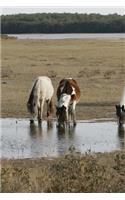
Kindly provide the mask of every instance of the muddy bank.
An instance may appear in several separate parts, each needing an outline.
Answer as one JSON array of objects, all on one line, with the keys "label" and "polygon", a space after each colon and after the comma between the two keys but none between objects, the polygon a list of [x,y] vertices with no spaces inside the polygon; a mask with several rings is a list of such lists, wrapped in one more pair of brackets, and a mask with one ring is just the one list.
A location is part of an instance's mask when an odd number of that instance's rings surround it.
[{"label": "muddy bank", "polygon": [[2,164],[1,175],[2,186],[1,191],[4,192],[65,192],[109,192],[107,193],[114,192],[125,192],[125,151],[119,151],[121,152],[107,153],[101,154],[101,153],[90,155],[91,154],[82,155],[74,152],[70,152],[70,153],[64,156],[59,158],[51,159],[44,158],[35,160],[31,159],[17,160],[2,160],[1,163]]}]

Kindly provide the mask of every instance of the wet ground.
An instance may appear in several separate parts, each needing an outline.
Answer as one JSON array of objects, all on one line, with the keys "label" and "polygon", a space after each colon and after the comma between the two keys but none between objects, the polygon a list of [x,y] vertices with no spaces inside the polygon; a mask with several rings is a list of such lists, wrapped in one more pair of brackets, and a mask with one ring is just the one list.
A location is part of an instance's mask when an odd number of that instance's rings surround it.
[{"label": "wet ground", "polygon": [[65,153],[75,150],[79,152],[84,153],[89,151],[94,152],[110,152],[116,150],[125,149],[125,127],[118,128],[117,122],[109,120],[102,119],[98,121],[97,120],[83,121],[78,121],[77,126],[75,127],[71,126],[59,131],[57,127],[57,122],[54,120],[48,123],[44,120],[40,126],[36,120],[34,124],[30,124],[29,119],[24,119],[6,118],[1,120],[2,133],[1,136],[1,153],[2,151],[1,158],[13,158],[18,159],[26,158],[51,157],[53,156],[56,157]]}]

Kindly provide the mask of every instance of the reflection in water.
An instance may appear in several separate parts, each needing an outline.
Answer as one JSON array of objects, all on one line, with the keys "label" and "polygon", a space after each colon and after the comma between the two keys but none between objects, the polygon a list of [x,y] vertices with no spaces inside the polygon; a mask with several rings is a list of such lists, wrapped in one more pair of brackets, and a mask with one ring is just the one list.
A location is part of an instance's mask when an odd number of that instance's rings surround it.
[{"label": "reflection in water", "polygon": [[124,126],[118,126],[118,134],[121,148],[124,148],[125,146],[125,131]]},{"label": "reflection in water", "polygon": [[39,122],[37,126],[36,125],[35,123],[30,123],[29,129],[29,133],[31,137],[35,138],[41,136],[42,136],[42,126]]},{"label": "reflection in water", "polygon": [[64,153],[65,151],[65,153],[68,152],[70,147],[74,144],[75,138],[75,127],[72,125],[68,125],[66,126],[62,126],[56,127],[57,129],[56,128],[57,135],[57,139],[58,143],[57,141],[58,147],[57,145],[58,149],[57,150],[59,155],[63,155]]},{"label": "reflection in water", "polygon": [[43,125],[42,122],[37,124],[37,125],[34,123],[30,123],[29,130],[29,132],[30,136],[35,138],[40,137],[44,134],[43,133],[47,132],[47,134],[51,133],[53,128],[53,122],[49,120],[47,121],[46,132],[44,127],[43,129]]},{"label": "reflection in water", "polygon": [[69,136],[67,137],[73,139],[73,136],[75,132],[75,127],[77,126],[67,125],[69,126],[64,127],[66,126],[61,127],[57,127],[57,133],[58,139],[65,138],[67,136]]},{"label": "reflection in water", "polygon": [[47,123],[47,131],[48,133],[52,131],[53,127],[53,121],[48,120]]},{"label": "reflection in water", "polygon": [[91,152],[104,152],[118,150],[125,148],[125,127],[118,127],[117,123],[111,121],[93,122],[93,123],[82,121],[83,122],[78,122],[76,128],[72,124],[69,126],[64,127],[66,128],[61,128],[57,127],[57,122],[53,120],[49,121],[43,121],[39,125],[36,120],[33,124],[29,124],[29,119],[2,119],[2,135],[1,139],[2,143],[2,157],[9,158],[33,158],[51,156],[49,157],[62,155],[66,153],[73,147],[79,152],[84,153],[90,149],[91,149]]}]

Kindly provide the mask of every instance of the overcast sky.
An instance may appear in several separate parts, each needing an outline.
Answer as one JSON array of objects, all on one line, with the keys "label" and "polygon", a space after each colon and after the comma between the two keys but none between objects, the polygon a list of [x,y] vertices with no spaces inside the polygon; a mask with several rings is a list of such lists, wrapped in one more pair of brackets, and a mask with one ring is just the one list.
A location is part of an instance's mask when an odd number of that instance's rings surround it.
[{"label": "overcast sky", "polygon": [[51,7],[47,6],[47,7],[42,6],[40,7],[36,7],[32,6],[34,7],[2,7],[0,12],[2,13],[0,14],[9,14],[26,13],[41,13],[46,12],[44,13],[52,12],[50,13],[57,12],[61,13],[65,12],[76,13],[74,12],[81,13],[96,13],[105,14],[103,15],[107,14],[111,14],[116,13],[121,15],[125,14],[124,12],[124,8],[119,6],[120,7],[82,7],[84,6],[78,7],[70,7],[72,6],[65,7],[67,6],[63,7]]}]

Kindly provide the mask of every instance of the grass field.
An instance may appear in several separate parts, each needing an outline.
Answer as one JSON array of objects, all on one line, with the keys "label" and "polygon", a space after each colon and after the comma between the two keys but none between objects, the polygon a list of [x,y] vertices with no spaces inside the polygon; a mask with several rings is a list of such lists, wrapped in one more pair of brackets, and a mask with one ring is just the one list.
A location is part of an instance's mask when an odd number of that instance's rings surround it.
[{"label": "grass field", "polygon": [[60,80],[65,77],[72,77],[76,79],[81,89],[81,97],[80,102],[77,107],[77,119],[85,119],[105,117],[115,117],[115,109],[114,107],[115,103],[119,102],[123,86],[125,84],[124,45],[124,39],[114,40],[97,40],[93,39],[89,40],[85,39],[67,40],[27,40],[3,39],[2,41],[2,117],[28,117],[26,106],[26,104],[32,83],[37,76],[47,75],[51,78],[55,89],[54,102],[56,105],[56,90]]},{"label": "grass field", "polygon": [[[85,39],[69,40],[28,40],[2,39],[2,98],[2,117],[28,117],[26,106],[26,104],[32,83],[37,76],[47,75],[51,78],[55,89],[54,102],[56,106],[56,91],[59,81],[65,77],[72,77],[76,79],[81,89],[81,99],[76,109],[77,111],[77,119],[83,119],[102,118],[107,117],[116,118],[115,111],[115,104],[119,102],[122,90],[125,83],[124,39],[114,40],[97,40],[93,39],[89,40]],[[90,155],[92,154],[83,155],[72,152],[62,157],[53,159],[47,158],[38,159],[10,160],[1,160],[1,192],[125,192],[125,151],[124,151],[100,154],[101,153]]]}]

